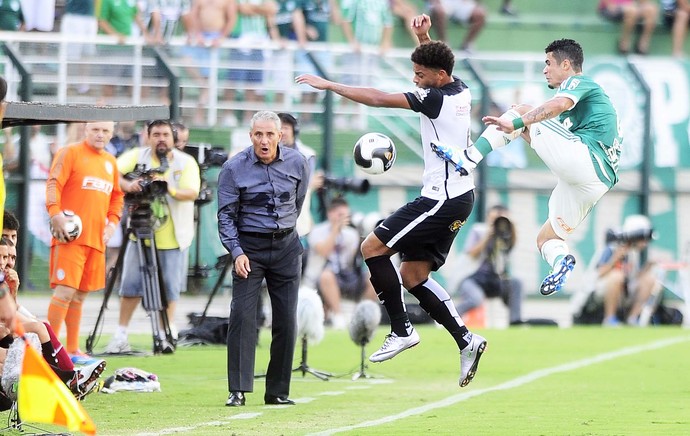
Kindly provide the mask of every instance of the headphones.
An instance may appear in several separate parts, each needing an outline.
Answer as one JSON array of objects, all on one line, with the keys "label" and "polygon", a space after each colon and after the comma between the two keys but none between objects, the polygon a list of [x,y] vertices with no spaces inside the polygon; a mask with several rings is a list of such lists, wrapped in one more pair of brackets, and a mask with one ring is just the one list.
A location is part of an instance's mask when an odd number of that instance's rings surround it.
[{"label": "headphones", "polygon": [[281,120],[281,122],[289,124],[292,126],[294,135],[296,137],[298,137],[299,133],[299,123],[296,117],[288,113],[284,113],[282,112],[277,114],[278,116]]}]

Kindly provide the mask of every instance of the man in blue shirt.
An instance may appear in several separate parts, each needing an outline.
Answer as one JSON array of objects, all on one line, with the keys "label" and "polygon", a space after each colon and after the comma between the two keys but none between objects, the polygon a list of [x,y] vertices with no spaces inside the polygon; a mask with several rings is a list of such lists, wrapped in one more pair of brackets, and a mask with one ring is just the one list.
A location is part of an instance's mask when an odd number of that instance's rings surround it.
[{"label": "man in blue shirt", "polygon": [[219,175],[218,190],[218,225],[221,242],[234,259],[233,282],[233,294],[227,339],[229,397],[225,405],[233,407],[245,405],[245,393],[253,391],[255,352],[258,331],[256,314],[262,282],[266,280],[273,313],[270,358],[266,375],[265,403],[292,405],[293,401],[288,398],[296,336],[296,312],[303,248],[294,229],[307,192],[309,176],[308,161],[299,151],[278,145],[282,137],[280,117],[272,111],[260,111],[253,116],[250,123],[250,137],[252,145],[234,156],[224,164]]}]

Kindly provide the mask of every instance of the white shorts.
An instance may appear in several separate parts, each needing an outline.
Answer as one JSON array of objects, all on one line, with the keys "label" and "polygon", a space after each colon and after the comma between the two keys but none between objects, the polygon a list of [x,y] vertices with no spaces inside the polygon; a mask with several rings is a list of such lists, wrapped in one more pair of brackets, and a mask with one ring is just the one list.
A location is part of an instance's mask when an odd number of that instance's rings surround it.
[{"label": "white shorts", "polygon": [[541,159],[558,178],[557,185],[553,190],[549,199],[549,221],[556,234],[564,240],[585,218],[600,198],[609,190],[608,186],[599,179],[595,171],[588,147],[580,139],[554,119],[530,125],[531,146]]},{"label": "white shorts", "polygon": [[[67,35],[76,35],[83,36],[82,40],[86,41],[93,40],[98,31],[98,21],[94,16],[90,16],[74,14],[65,14],[62,19],[61,32]],[[69,60],[77,60],[83,56],[95,56],[96,52],[95,44],[67,43],[67,54]]]},{"label": "white shorts", "polygon": [[26,31],[36,30],[45,32],[49,32],[53,30],[55,19],[55,0],[21,0],[21,7],[24,18]]},{"label": "white shorts", "polygon": [[453,20],[463,23],[467,23],[472,13],[477,6],[477,2],[474,0],[442,0],[441,3],[448,17]]}]

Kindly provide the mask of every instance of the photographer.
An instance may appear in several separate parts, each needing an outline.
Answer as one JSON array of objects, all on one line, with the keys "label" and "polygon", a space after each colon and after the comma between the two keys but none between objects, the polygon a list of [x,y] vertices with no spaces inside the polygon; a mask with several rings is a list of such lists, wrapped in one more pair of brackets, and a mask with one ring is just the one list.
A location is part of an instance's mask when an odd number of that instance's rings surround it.
[{"label": "photographer", "polygon": [[316,225],[309,235],[308,242],[310,252],[303,283],[308,286],[317,289],[323,301],[327,319],[334,329],[345,329],[347,325],[345,318],[341,312],[340,303],[342,297],[357,300],[364,298],[374,301],[379,301],[370,281],[368,271],[364,266],[360,251],[361,237],[359,232],[351,224],[351,212],[348,202],[342,197],[334,197],[327,207],[327,220]]},{"label": "photographer", "polygon": [[[171,122],[164,120],[155,120],[147,126],[148,146],[130,150],[118,158],[118,167],[121,173],[120,184],[126,195],[125,199],[130,211],[130,224],[136,209],[143,206],[150,207],[153,217],[152,226],[162,280],[167,294],[167,315],[174,339],[177,335],[174,325],[176,303],[179,298],[181,283],[180,274],[186,274],[183,265],[194,236],[194,200],[198,197],[200,186],[199,166],[192,156],[175,149]],[[125,252],[120,291],[121,300],[118,329],[105,352],[115,354],[128,352],[130,348],[127,339],[127,328],[133,313],[142,298],[144,287],[141,269],[142,262],[135,245],[129,244]],[[124,177],[142,166],[147,170],[132,178]]]},{"label": "photographer", "polygon": [[471,257],[480,261],[480,265],[476,271],[460,283],[458,290],[460,301],[457,306],[458,313],[462,316],[468,311],[481,305],[485,298],[500,297],[509,308],[509,316],[510,324],[519,324],[521,320],[522,286],[521,282],[509,276],[509,256],[516,241],[515,228],[509,219],[507,207],[500,205],[495,205],[489,209],[486,219],[486,223],[476,223],[471,229],[466,241],[464,251]]},{"label": "photographer", "polygon": [[654,289],[657,282],[654,273],[653,262],[648,262],[644,265],[640,265],[639,258],[640,253],[647,248],[649,242],[653,237],[653,231],[649,219],[642,215],[633,215],[626,217],[621,233],[607,231],[607,244],[597,263],[597,279],[594,297],[595,302],[603,306],[603,315],[602,325],[607,326],[618,326],[624,318],[629,325],[637,325],[642,308]]}]

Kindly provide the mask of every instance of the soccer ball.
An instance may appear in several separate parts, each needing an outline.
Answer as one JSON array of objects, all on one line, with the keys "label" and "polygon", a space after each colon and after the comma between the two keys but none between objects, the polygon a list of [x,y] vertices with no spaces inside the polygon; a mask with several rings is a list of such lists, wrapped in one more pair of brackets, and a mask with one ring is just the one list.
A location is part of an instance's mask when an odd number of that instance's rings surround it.
[{"label": "soccer ball", "polygon": [[51,220],[50,230],[53,237],[63,243],[72,241],[76,239],[81,235],[82,231],[82,222],[79,216],[70,210],[63,210],[65,211],[59,212],[69,219],[68,220],[65,225],[70,238],[69,240],[65,240],[58,238],[54,229]]},{"label": "soccer ball", "polygon": [[360,169],[369,174],[375,175],[384,173],[392,167],[395,161],[397,153],[396,148],[392,140],[387,136],[380,133],[372,132],[364,134],[355,144],[353,152],[355,162]]}]

